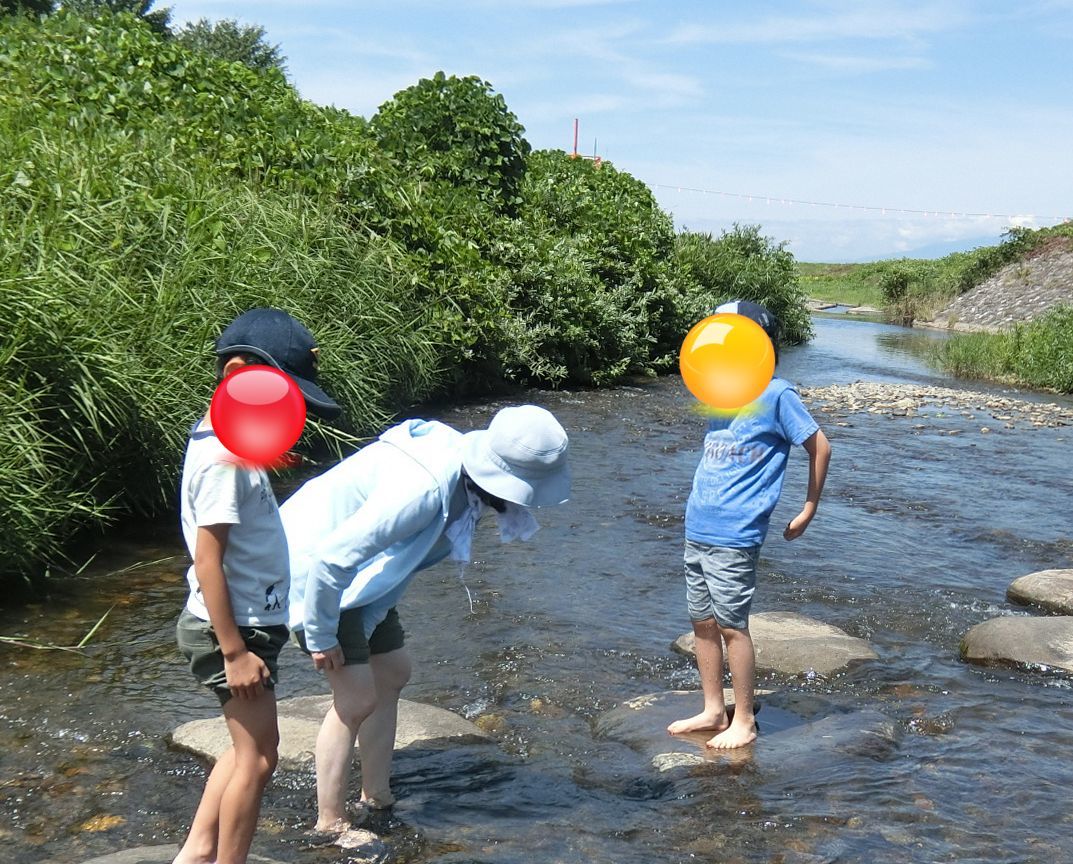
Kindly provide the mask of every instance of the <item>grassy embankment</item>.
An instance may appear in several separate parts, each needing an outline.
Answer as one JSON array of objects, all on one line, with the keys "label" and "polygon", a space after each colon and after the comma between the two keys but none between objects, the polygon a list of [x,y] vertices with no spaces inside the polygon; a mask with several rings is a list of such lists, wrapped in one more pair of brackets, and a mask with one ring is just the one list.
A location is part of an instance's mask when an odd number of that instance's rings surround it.
[{"label": "grassy embankment", "polygon": [[[906,259],[854,264],[798,263],[798,281],[808,297],[850,305],[870,305],[882,309],[889,320],[909,325],[915,320],[929,320],[962,293],[978,285],[1006,265],[1019,260],[1053,237],[1073,237],[1073,225],[1065,224],[1035,231],[1022,229],[1012,230],[1001,244],[932,260]],[[938,366],[960,377],[1000,380],[1062,392],[1073,392],[1073,308],[1063,307],[1003,334],[957,334],[934,348],[928,358]]]},{"label": "grassy embankment", "polygon": [[737,295],[768,304],[783,321],[788,343],[808,338],[809,322],[789,253],[746,226],[717,237],[676,233],[648,188],[627,173],[551,151],[532,152],[519,121],[486,81],[439,74],[398,93],[369,120],[303,101],[281,73],[218,60],[160,36],[130,16],[99,14],[91,21],[63,11],[42,19],[0,15],[0,401],[0,585],[30,584],[63,560],[75,540],[130,514],[155,514],[172,507],[186,430],[208,402],[214,386],[212,339],[234,314],[259,304],[283,307],[309,325],[322,344],[321,365],[326,387],[345,406],[344,426],[311,426],[310,439],[344,446],[383,427],[397,412],[421,400],[485,391],[502,383],[592,386],[671,368],[685,331],[718,301]]}]

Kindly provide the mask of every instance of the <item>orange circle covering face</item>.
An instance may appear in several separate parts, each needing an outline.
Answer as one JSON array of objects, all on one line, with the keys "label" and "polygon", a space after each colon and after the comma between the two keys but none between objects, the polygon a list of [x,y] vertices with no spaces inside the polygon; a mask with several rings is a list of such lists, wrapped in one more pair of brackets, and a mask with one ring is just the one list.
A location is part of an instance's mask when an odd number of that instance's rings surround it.
[{"label": "orange circle covering face", "polygon": [[760,325],[745,316],[732,313],[721,313],[704,318],[689,331],[680,349],[680,369],[685,385],[698,400],[718,410],[736,410],[750,403],[760,396],[772,379],[775,365],[775,352],[771,340]]}]

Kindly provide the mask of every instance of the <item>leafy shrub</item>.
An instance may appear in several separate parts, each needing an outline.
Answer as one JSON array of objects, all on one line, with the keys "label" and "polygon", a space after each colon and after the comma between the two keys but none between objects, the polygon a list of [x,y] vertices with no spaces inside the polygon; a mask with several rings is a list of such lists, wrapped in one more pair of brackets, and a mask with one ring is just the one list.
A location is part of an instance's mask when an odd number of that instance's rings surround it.
[{"label": "leafy shrub", "polygon": [[517,364],[539,379],[603,383],[663,361],[683,336],[674,285],[669,270],[674,234],[669,217],[659,208],[650,190],[636,179],[608,164],[598,166],[556,150],[531,153],[522,190],[523,212],[509,239],[496,252],[512,276],[509,304],[520,320]]},{"label": "leafy shrub", "polygon": [[519,190],[525,170],[525,158],[530,149],[523,128],[500,95],[493,92],[491,85],[474,76],[461,78],[437,72],[434,76],[398,93],[381,107],[371,121],[371,129],[382,149],[403,164],[414,169],[422,180],[445,181],[452,186],[470,188],[499,212],[514,214],[520,202]]},{"label": "leafy shrub", "polygon": [[811,324],[803,293],[797,282],[794,259],[785,246],[761,235],[759,226],[735,226],[717,238],[705,233],[683,232],[676,238],[673,260],[677,278],[682,282],[683,304],[688,313],[688,327],[710,314],[719,304],[735,299],[744,299],[759,303],[771,311],[779,321],[780,341],[787,345],[799,344],[812,336]]}]

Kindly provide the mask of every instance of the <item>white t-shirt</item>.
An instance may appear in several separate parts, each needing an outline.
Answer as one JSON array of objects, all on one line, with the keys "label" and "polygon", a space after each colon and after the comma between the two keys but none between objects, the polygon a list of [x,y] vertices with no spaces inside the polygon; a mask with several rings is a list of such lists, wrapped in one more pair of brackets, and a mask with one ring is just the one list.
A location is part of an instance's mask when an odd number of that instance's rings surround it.
[{"label": "white t-shirt", "polygon": [[[239,626],[265,626],[286,624],[289,583],[289,559],[287,543],[274,494],[265,470],[236,464],[235,458],[219,441],[209,426],[202,421],[191,435],[186,452],[181,484],[181,525],[188,550],[193,558],[198,527],[219,524],[231,525],[223,560],[223,568],[228,587],[235,623]],[[210,620],[195,572],[192,565],[186,575],[191,590],[185,607],[200,620]]]}]

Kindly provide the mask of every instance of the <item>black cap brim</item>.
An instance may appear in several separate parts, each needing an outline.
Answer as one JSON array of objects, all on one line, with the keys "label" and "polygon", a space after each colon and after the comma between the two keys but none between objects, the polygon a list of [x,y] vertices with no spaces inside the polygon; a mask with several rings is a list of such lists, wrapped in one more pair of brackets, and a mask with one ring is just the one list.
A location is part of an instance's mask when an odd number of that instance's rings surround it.
[{"label": "black cap brim", "polygon": [[248,345],[231,345],[223,349],[217,348],[217,354],[221,355],[237,353],[251,353],[283,372],[293,379],[302,393],[307,406],[307,410],[324,419],[334,419],[342,413],[342,408],[333,400],[317,385],[313,382],[297,375],[282,366],[264,350],[256,346]]},{"label": "black cap brim", "polygon": [[301,391],[306,402],[308,410],[320,417],[329,420],[334,419],[340,415],[342,411],[341,407],[333,400],[316,384],[305,379],[292,375],[291,376]]}]

